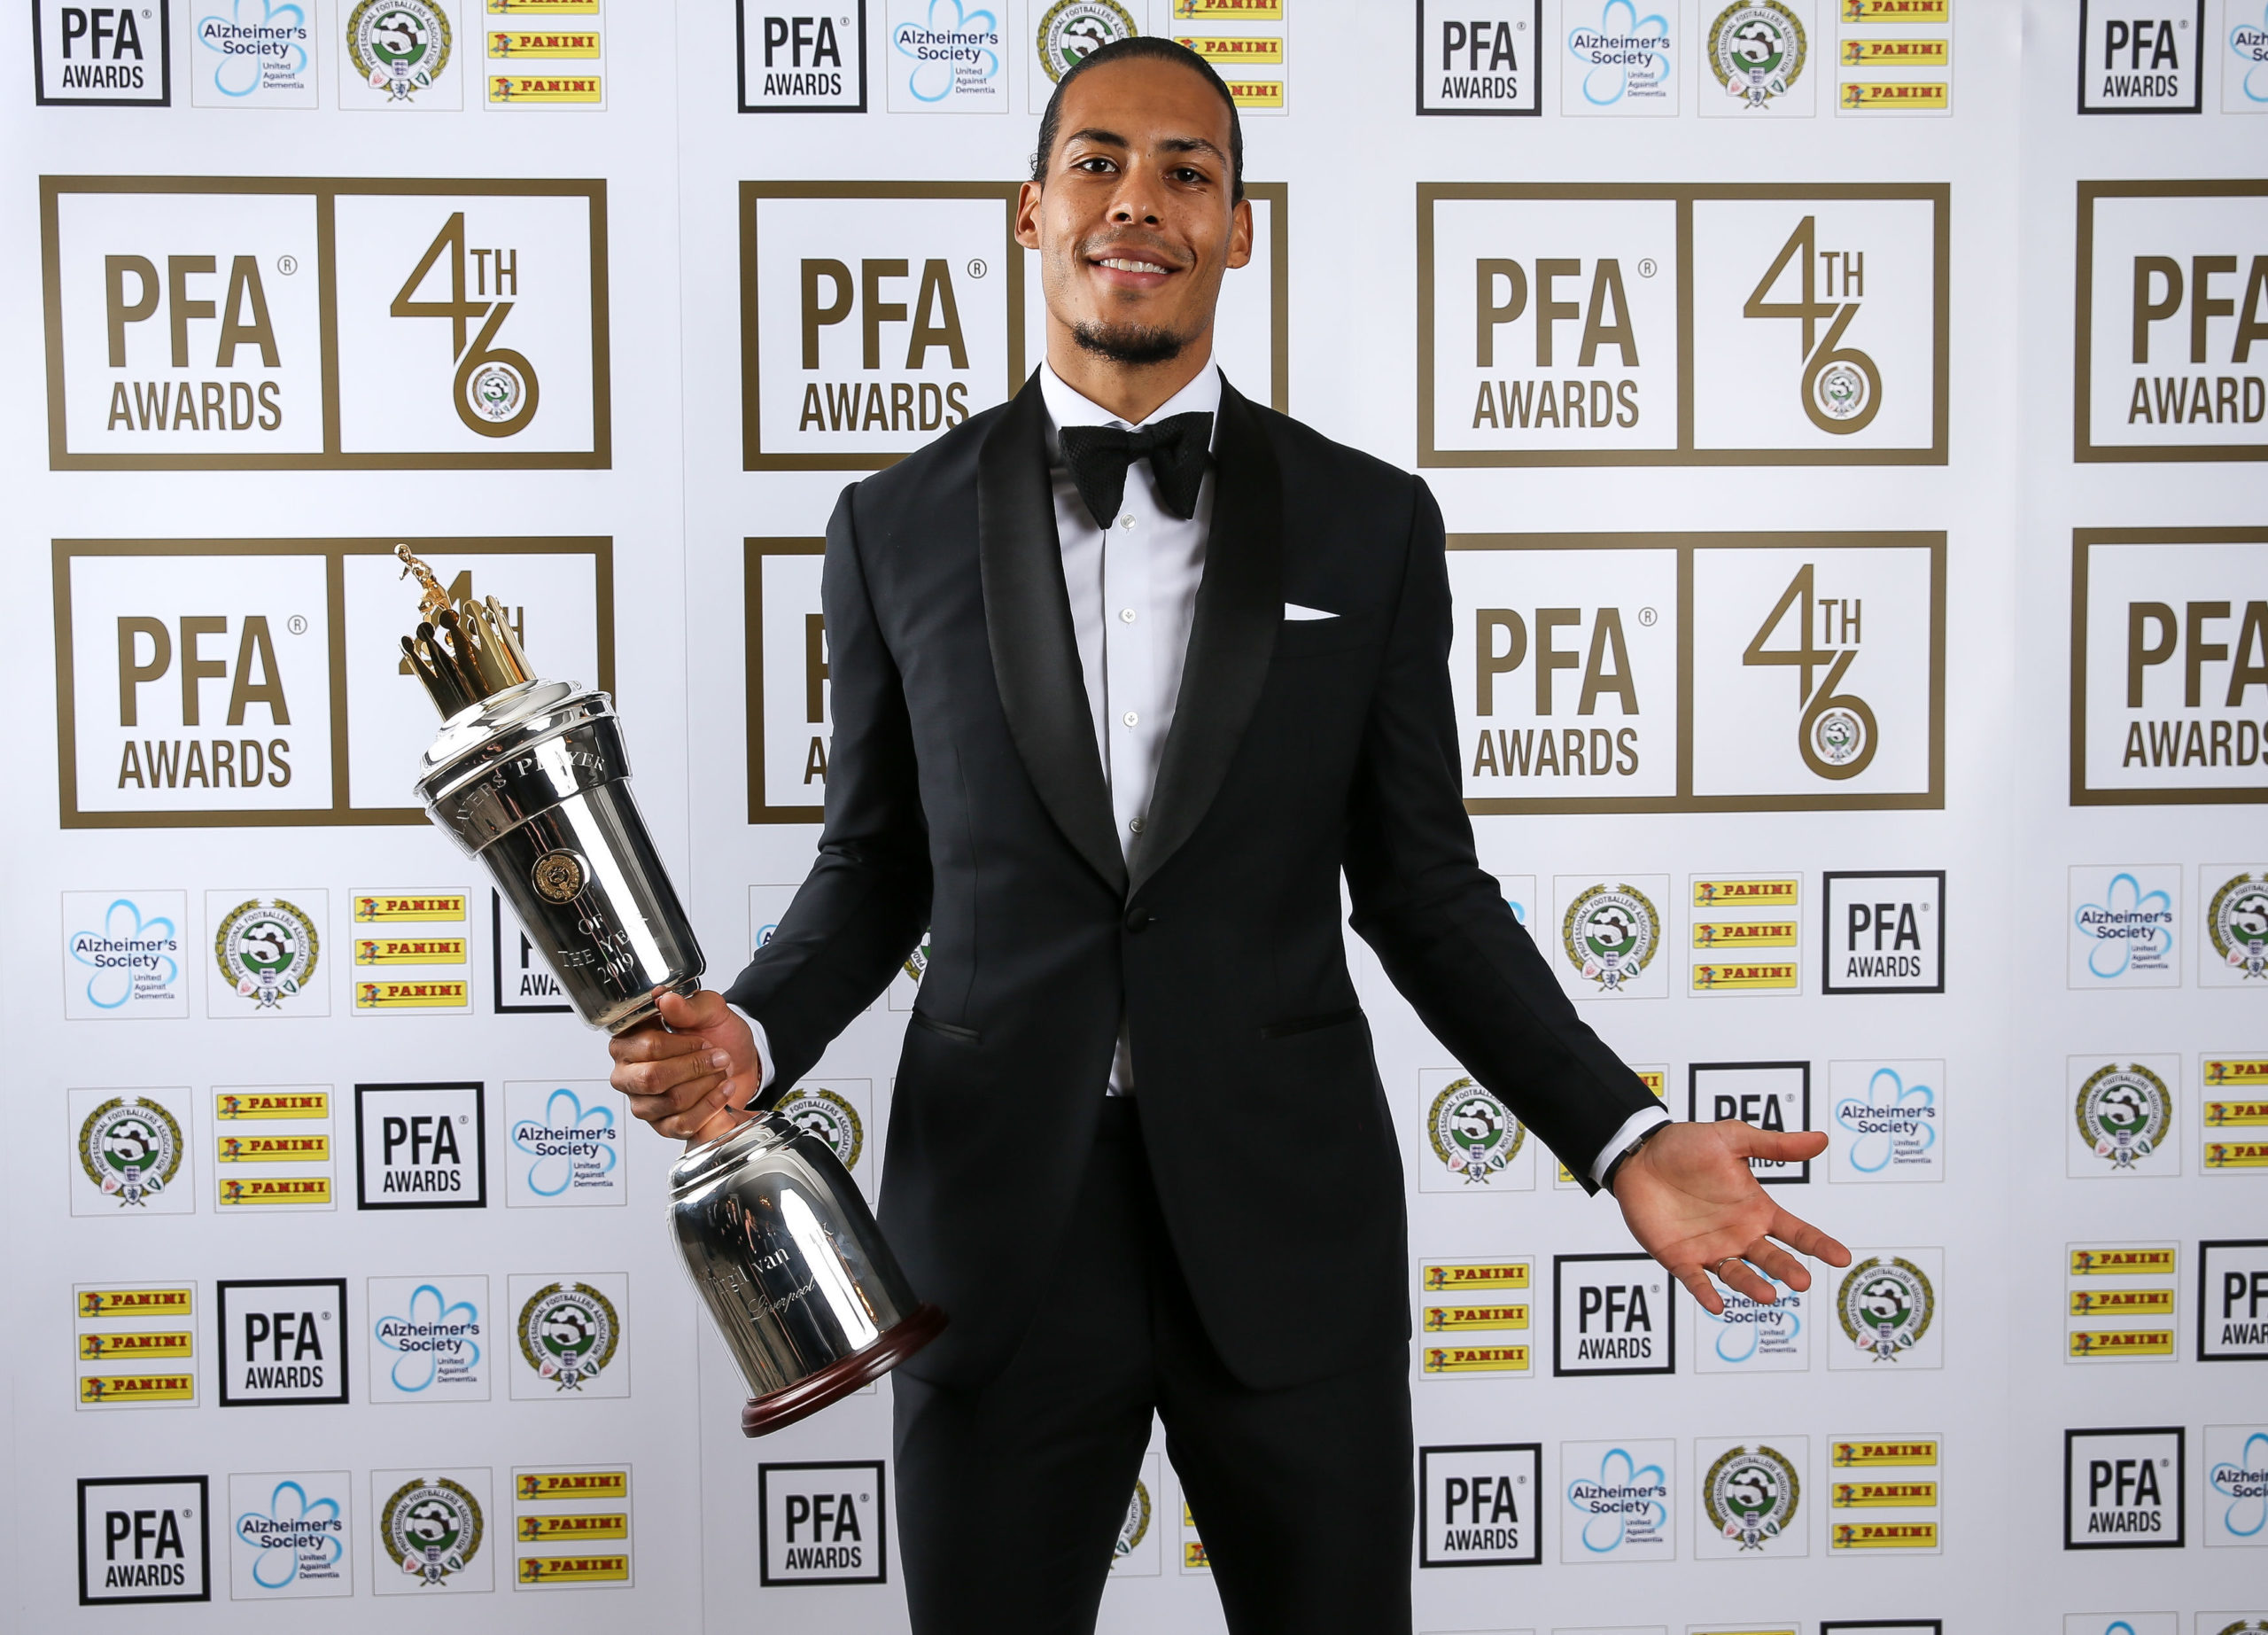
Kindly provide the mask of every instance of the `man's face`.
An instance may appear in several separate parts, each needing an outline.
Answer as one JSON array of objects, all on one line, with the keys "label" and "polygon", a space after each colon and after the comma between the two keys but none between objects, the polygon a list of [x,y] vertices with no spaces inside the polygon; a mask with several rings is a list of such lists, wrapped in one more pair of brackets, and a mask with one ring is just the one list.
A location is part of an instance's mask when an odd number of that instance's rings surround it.
[{"label": "man's face", "polygon": [[1026,183],[1021,191],[1016,226],[1019,243],[1041,252],[1041,277],[1051,320],[1068,327],[1084,347],[1129,364],[1163,362],[1208,334],[1223,272],[1250,260],[1251,217],[1248,204],[1232,203],[1229,111],[1214,88],[1184,66],[1152,59],[1133,59],[1091,70],[1075,80],[1063,98],[1055,151],[1049,156],[1045,185]]}]

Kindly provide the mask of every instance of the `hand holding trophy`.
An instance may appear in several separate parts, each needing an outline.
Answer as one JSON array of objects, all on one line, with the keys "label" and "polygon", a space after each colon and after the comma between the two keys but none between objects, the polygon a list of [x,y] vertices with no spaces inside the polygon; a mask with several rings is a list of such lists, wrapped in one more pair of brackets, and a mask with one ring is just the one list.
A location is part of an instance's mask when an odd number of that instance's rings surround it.
[{"label": "hand holding trophy", "polygon": [[[627,786],[629,767],[610,697],[575,684],[538,679],[498,600],[455,603],[426,564],[400,545],[396,553],[421,587],[420,623],[400,645],[444,720],[422,763],[417,790],[431,821],[485,866],[586,1024],[616,1034],[659,1020],[659,995],[698,992],[704,958]],[[744,1109],[731,1127],[690,1146],[672,1172],[672,1223],[690,1274],[753,1393],[742,1413],[743,1433],[757,1436],[807,1416],[885,1373],[942,1331],[945,1314],[916,1300],[853,1180],[825,1142],[772,1110],[782,1084],[762,1107]]]}]

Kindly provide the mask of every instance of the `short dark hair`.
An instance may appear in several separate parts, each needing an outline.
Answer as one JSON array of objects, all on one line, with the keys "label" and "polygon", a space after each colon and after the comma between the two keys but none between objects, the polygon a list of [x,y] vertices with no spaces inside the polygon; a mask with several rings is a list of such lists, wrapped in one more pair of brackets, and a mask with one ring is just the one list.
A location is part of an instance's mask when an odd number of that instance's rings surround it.
[{"label": "short dark hair", "polygon": [[1147,59],[1169,62],[1189,68],[1208,82],[1222,100],[1229,113],[1232,204],[1244,199],[1242,135],[1238,110],[1231,92],[1213,66],[1196,52],[1169,38],[1139,35],[1110,43],[1088,54],[1067,69],[1056,85],[1041,119],[1037,148],[1032,157],[1030,180],[1044,184],[1048,165],[1060,133],[1060,114],[1065,95],[1075,80],[1091,69],[1116,61]]}]

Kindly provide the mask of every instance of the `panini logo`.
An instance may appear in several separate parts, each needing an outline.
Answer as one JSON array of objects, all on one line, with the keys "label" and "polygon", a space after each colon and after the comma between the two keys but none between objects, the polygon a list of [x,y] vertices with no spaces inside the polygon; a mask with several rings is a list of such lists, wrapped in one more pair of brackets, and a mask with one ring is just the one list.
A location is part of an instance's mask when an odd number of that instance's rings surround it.
[{"label": "panini logo", "polygon": [[2171,1356],[2174,1352],[2174,1335],[2169,1328],[2147,1330],[2076,1331],[2070,1335],[2070,1354],[2076,1359],[2127,1356]]},{"label": "panini logo", "polygon": [[1425,1267],[1424,1286],[1427,1291],[1465,1289],[1527,1289],[1530,1286],[1530,1267],[1526,1262],[1503,1264],[1429,1264]]},{"label": "panini logo", "polygon": [[597,58],[601,54],[599,35],[594,32],[492,31],[488,36],[488,55],[491,58]]},{"label": "panini logo", "polygon": [[291,1120],[329,1117],[330,1112],[328,1092],[275,1094],[226,1092],[216,1096],[215,1117],[224,1120]]},{"label": "panini logo", "polygon": [[1223,64],[1257,63],[1279,64],[1284,61],[1283,39],[1276,35],[1233,35],[1226,36],[1175,36],[1177,43],[1210,62]]},{"label": "panini logo", "polygon": [[623,1499],[627,1497],[628,1477],[627,1471],[570,1471],[566,1472],[522,1472],[517,1477],[517,1497],[522,1502],[547,1499]]},{"label": "panini logo", "polygon": [[1798,927],[1793,921],[1737,921],[1734,922],[1695,922],[1692,927],[1693,945],[1696,948],[1780,948],[1796,946]]},{"label": "panini logo", "polygon": [[325,1134],[281,1136],[247,1136],[228,1135],[218,1138],[215,1155],[220,1163],[327,1162],[330,1156],[330,1138]]},{"label": "panini logo", "polygon": [[1936,1522],[1861,1522],[1834,1524],[1831,1532],[1831,1547],[1837,1549],[1891,1548],[1899,1549],[1935,1549],[1938,1543],[1938,1528]]},{"label": "panini logo", "polygon": [[534,76],[495,75],[489,78],[488,100],[493,104],[517,102],[598,104],[602,98],[599,76]]},{"label": "panini logo", "polygon": [[2203,1081],[2208,1087],[2228,1086],[2268,1086],[2268,1058],[2233,1059],[2207,1058],[2202,1064]]},{"label": "panini logo", "polygon": [[2070,1316],[2109,1316],[2171,1315],[2174,1310],[2174,1292],[2170,1289],[2140,1289],[2070,1290]]},{"label": "panini logo", "polygon": [[329,1177],[230,1179],[223,1181],[219,1196],[220,1204],[229,1207],[275,1204],[329,1205],[331,1201],[331,1183]]},{"label": "panini logo", "polygon": [[1751,908],[1795,907],[1798,900],[1799,881],[1794,878],[1777,879],[1697,880],[1693,881],[1693,907],[1738,907]]},{"label": "panini logo", "polygon": [[1841,19],[1844,23],[1919,24],[1944,24],[1949,20],[1950,0],[1841,0]]},{"label": "panini logo", "polygon": [[1692,984],[1694,990],[1750,990],[1795,989],[1798,985],[1798,966],[1792,962],[1737,964],[1697,964],[1692,970]]},{"label": "panini logo", "polygon": [[553,16],[596,16],[600,11],[600,0],[486,0],[486,12],[492,15],[518,14]]},{"label": "panini logo", "polygon": [[584,1582],[626,1582],[630,1574],[627,1554],[603,1555],[562,1555],[523,1557],[518,1562],[518,1582],[523,1584]]},{"label": "panini logo", "polygon": [[368,938],[356,941],[354,960],[357,965],[410,965],[466,964],[468,940],[462,938]]},{"label": "panini logo", "polygon": [[463,922],[466,917],[466,899],[462,894],[444,893],[420,895],[358,895],[353,900],[353,919],[358,923],[406,923]]},{"label": "panini logo", "polygon": [[91,1375],[80,1379],[81,1402],[84,1404],[121,1402],[190,1400],[193,1398],[193,1375],[186,1374],[146,1374]]},{"label": "panini logo", "polygon": [[2240,1142],[2207,1142],[2204,1153],[2204,1167],[2208,1169],[2268,1168],[2268,1141],[2243,1141]]},{"label": "panini logo", "polygon": [[1223,77],[1236,105],[1241,108],[1282,108],[1285,105],[1285,89],[1282,81],[1229,79]]},{"label": "panini logo", "polygon": [[1284,19],[1284,0],[1173,0],[1172,15],[1176,20],[1229,20],[1255,22],[1277,22]]},{"label": "panini logo", "polygon": [[1933,1467],[1938,1463],[1938,1445],[1934,1440],[1907,1441],[1845,1441],[1833,1444],[1831,1461],[1836,1468]]},{"label": "panini logo", "polygon": [[625,1513],[581,1514],[546,1514],[521,1515],[517,1520],[518,1538],[521,1543],[553,1542],[571,1539],[617,1539],[628,1538],[628,1515]]},{"label": "panini logo", "polygon": [[1845,39],[1841,43],[1842,61],[1845,66],[1883,67],[1944,67],[1949,65],[1949,40],[1943,38],[1916,39]]},{"label": "panini logo", "polygon": [[2074,1250],[2070,1251],[2070,1274],[2074,1276],[2105,1275],[2171,1275],[2175,1270],[2176,1251],[2171,1247],[2111,1250]]},{"label": "panini logo", "polygon": [[1831,1507],[1840,1508],[1866,1507],[1905,1508],[1934,1507],[1938,1502],[1938,1484],[1935,1482],[1837,1483],[1832,1488]]},{"label": "panini logo", "polygon": [[159,1288],[156,1289],[87,1289],[79,1291],[77,1316],[82,1320],[158,1314],[190,1315],[194,1293],[190,1288]]},{"label": "panini logo", "polygon": [[1949,86],[1943,82],[1846,82],[1842,84],[1840,105],[1848,110],[1868,111],[1895,110],[1944,111],[1949,106]]},{"label": "panini logo", "polygon": [[1207,1548],[1201,1540],[1184,1540],[1183,1550],[1183,1570],[1190,1572],[1210,1571],[1210,1564]]},{"label": "panini logo", "polygon": [[460,980],[421,982],[358,982],[355,985],[355,1003],[357,1009],[393,1009],[429,1008],[465,1008],[469,1003],[469,984]]},{"label": "panini logo", "polygon": [[1526,1304],[1466,1306],[1426,1306],[1424,1325],[1427,1332],[1488,1329],[1524,1329],[1529,1327],[1530,1314]]},{"label": "panini logo", "polygon": [[1530,1366],[1530,1348],[1524,1344],[1478,1347],[1426,1348],[1424,1358],[1424,1372],[1429,1374],[1468,1373],[1526,1372]]},{"label": "panini logo", "polygon": [[2209,1101],[2206,1104],[2205,1123],[2210,1127],[2229,1127],[2268,1125],[2268,1102],[2259,1101],[2230,1102],[2225,1101]]},{"label": "panini logo", "polygon": [[163,1332],[114,1334],[83,1334],[79,1336],[79,1358],[82,1361],[116,1359],[129,1361],[144,1358],[191,1356],[192,1335],[188,1331]]}]

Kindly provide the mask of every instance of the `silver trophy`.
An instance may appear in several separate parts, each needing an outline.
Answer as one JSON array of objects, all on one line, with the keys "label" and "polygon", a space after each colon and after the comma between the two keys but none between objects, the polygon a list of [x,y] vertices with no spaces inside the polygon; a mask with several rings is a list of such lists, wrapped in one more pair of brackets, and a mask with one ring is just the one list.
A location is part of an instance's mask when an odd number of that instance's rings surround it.
[{"label": "silver trophy", "polygon": [[[421,586],[420,625],[400,647],[445,720],[422,761],[418,791],[431,821],[484,863],[586,1024],[617,1034],[656,1017],[661,992],[695,993],[705,966],[702,952],[628,788],[629,766],[610,698],[602,691],[537,679],[499,601],[455,603],[425,564],[400,545],[396,553]],[[754,1394],[742,1412],[743,1433],[757,1436],[805,1417],[883,1374],[942,1331],[945,1314],[915,1298],[855,1183],[827,1141],[773,1110],[784,1083],[759,1107],[718,1116],[672,1169],[672,1221],[689,1273]]]}]

